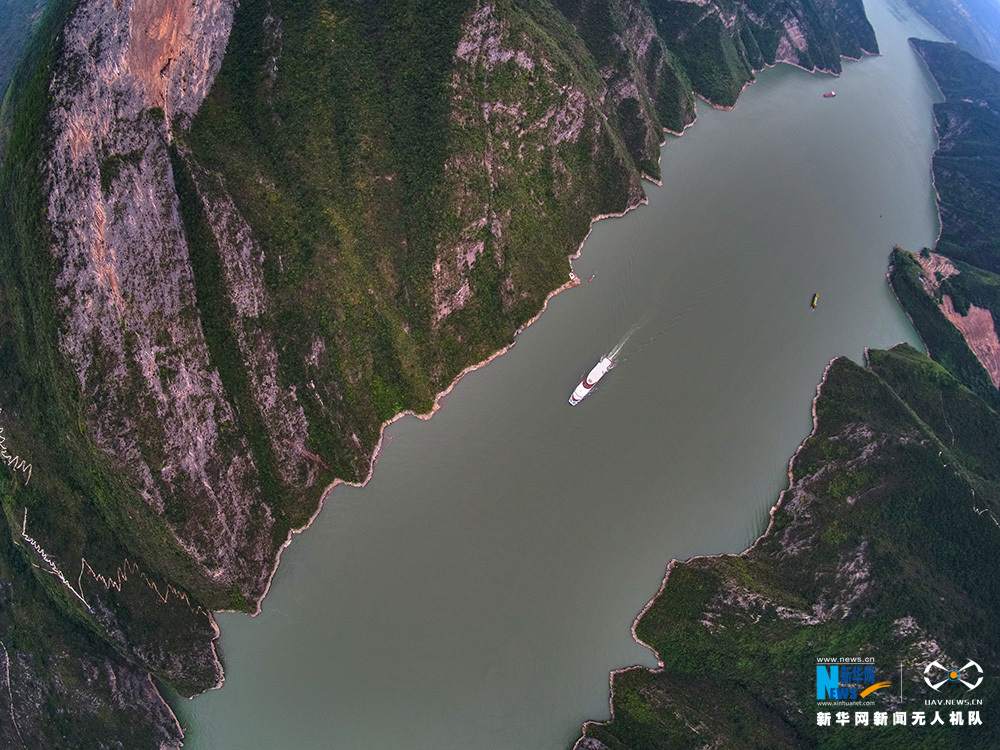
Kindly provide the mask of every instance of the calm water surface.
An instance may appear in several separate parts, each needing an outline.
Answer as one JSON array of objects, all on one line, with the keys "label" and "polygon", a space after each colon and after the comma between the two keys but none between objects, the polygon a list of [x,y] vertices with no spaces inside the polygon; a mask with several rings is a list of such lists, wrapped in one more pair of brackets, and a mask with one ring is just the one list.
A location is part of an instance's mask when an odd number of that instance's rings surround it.
[{"label": "calm water surface", "polygon": [[[786,484],[787,461],[811,427],[810,403],[828,360],[842,353],[860,361],[864,348],[918,341],[884,282],[887,256],[894,244],[918,250],[937,236],[929,160],[935,145],[930,107],[938,92],[905,41],[910,34],[937,37],[905,9],[874,0],[868,7],[884,56],[847,64],[840,79],[783,67],[764,72],[729,114],[700,106],[698,125],[662,148],[664,187],[648,186],[650,204],[621,219],[598,222],[575,270],[596,280],[555,298],[547,312],[504,357],[461,381],[433,421],[403,420],[393,425],[369,486],[334,490],[317,522],[287,550],[260,617],[219,616],[228,677],[224,688],[178,706],[190,749],[207,750],[266,748],[512,748],[565,748],[585,719],[608,717],[608,673],[619,666],[656,661],[629,636],[630,621],[657,589],[669,558],[743,549],[764,529],[768,509]],[[566,401],[581,376],[632,329],[619,365],[578,408]],[[814,291],[821,295],[818,310],[808,308]]]}]

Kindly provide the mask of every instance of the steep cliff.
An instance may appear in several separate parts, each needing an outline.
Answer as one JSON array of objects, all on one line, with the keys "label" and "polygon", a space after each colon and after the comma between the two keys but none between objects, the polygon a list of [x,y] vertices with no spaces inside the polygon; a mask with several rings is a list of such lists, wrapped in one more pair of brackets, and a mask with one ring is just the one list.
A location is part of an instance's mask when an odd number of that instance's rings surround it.
[{"label": "steep cliff", "polygon": [[[658,150],[664,127],[679,133],[694,120],[694,93],[715,94],[690,82],[695,65],[671,50],[666,17],[686,4],[501,2],[441,4],[416,10],[389,2],[362,9],[325,3],[245,2],[237,15],[227,56],[211,94],[187,131],[178,131],[175,166],[209,352],[246,429],[257,469],[274,480],[264,498],[280,523],[302,523],[322,487],[334,477],[355,481],[365,478],[382,423],[403,409],[428,411],[436,394],[463,369],[504,345],[568,276],[567,256],[575,252],[593,216],[621,212],[642,200],[641,176],[659,177]],[[877,46],[859,4],[788,3],[761,13],[748,6],[697,6],[705,34],[728,50],[724,77],[734,98],[756,69],[779,60],[837,71],[841,53],[857,56]],[[243,319],[230,266],[254,274],[255,326],[274,335],[273,382],[293,393],[304,420],[274,419],[247,375],[259,367],[233,319]],[[766,30],[775,38],[752,54],[741,40]],[[295,425],[301,447],[293,451],[291,437],[276,434],[275,424]]]},{"label": "steep cliff", "polygon": [[[113,746],[152,747],[179,745],[182,732],[151,678],[160,679],[188,696],[220,684],[223,673],[214,647],[218,633],[204,597],[185,582],[205,574],[125,469],[133,443],[122,437],[134,415],[125,394],[95,395],[93,376],[94,361],[105,367],[106,384],[127,391],[130,364],[121,365],[100,337],[117,335],[131,346],[147,321],[125,316],[150,281],[136,283],[136,267],[157,258],[157,214],[146,215],[164,193],[150,189],[129,219],[119,208],[119,222],[110,228],[99,220],[103,212],[100,160],[126,145],[149,149],[148,169],[157,169],[155,137],[147,143],[145,89],[136,95],[127,60],[129,7],[100,9],[55,2],[15,79],[2,116],[7,138],[0,184],[3,285],[0,432],[3,543],[0,548],[4,603],[0,624],[6,699],[0,726],[10,747]],[[187,107],[186,92],[158,99],[165,106]],[[108,14],[107,38],[92,32],[99,12]],[[101,45],[114,59],[102,64],[91,52]],[[108,308],[121,314],[113,325],[107,318]],[[189,61],[181,61],[179,78],[184,81]]]},{"label": "steep cliff", "polygon": [[995,208],[1000,198],[1000,183],[996,178],[1000,164],[1000,72],[953,45],[911,39],[911,43],[924,60],[947,100],[933,105],[939,144],[933,158],[933,172],[942,231],[932,253],[929,248],[915,256],[898,249],[893,255],[890,282],[934,358],[948,366],[956,376],[994,406],[1000,405],[1000,328],[1000,294],[1000,223]]},{"label": "steep cliff", "polygon": [[[221,681],[211,609],[257,610],[282,546],[317,510],[322,492],[334,479],[364,480],[384,422],[406,408],[423,412],[461,371],[507,343],[569,276],[569,262],[596,215],[621,212],[643,200],[641,177],[659,178],[658,149],[664,129],[679,133],[695,119],[695,94],[729,107],[757,68],[780,61],[836,72],[841,58],[876,50],[874,35],[857,0],[754,2],[520,2],[411,4],[386,0],[360,5],[323,0],[170,0],[58,1],[15,82],[2,119],[9,133],[0,185],[0,324],[0,416],[7,469],[1,477],[6,570],[33,573],[23,601],[55,617],[14,638],[31,618],[0,623],[14,685],[27,658],[48,659],[45,629],[72,628],[56,640],[74,660],[99,658],[118,675],[152,675],[189,695]],[[42,670],[36,693],[10,691],[11,716],[22,732],[45,694],[44,716],[70,713],[68,688]],[[131,747],[177,740],[177,727],[154,689],[135,699],[153,716]],[[80,687],[106,712],[114,712],[123,678]],[[107,744],[121,732],[117,719],[107,721]]]}]

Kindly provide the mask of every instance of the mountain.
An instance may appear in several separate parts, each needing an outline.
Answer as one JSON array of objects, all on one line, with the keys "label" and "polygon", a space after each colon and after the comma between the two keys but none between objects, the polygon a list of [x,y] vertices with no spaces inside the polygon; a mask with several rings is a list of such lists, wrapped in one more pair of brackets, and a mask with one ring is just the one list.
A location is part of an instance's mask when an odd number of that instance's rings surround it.
[{"label": "mountain", "polygon": [[996,407],[1000,402],[1000,346],[996,323],[1000,318],[1000,300],[995,291],[1000,283],[1000,222],[993,207],[1000,201],[1000,72],[953,45],[914,39],[910,42],[924,59],[946,99],[933,107],[939,143],[932,164],[942,231],[934,248],[912,255],[898,249],[893,256],[890,280],[896,293],[932,355],[947,366],[968,385]]},{"label": "mountain", "polygon": [[33,28],[40,18],[45,6],[45,0],[10,0],[0,6],[0,47],[11,52],[0,60],[0,100],[6,90],[21,50],[26,46]]},{"label": "mountain", "polygon": [[1000,68],[1000,6],[993,0],[907,0],[908,4],[912,7],[944,35],[981,60],[986,61],[996,68]]},{"label": "mountain", "polygon": [[4,608],[0,620],[11,721],[0,717],[5,739],[25,745],[177,746],[182,732],[148,676],[188,696],[221,684],[213,610],[257,611],[290,534],[311,522],[330,483],[366,479],[384,424],[403,411],[430,412],[437,396],[464,370],[504,346],[570,278],[568,256],[577,251],[595,216],[621,212],[643,200],[642,177],[659,179],[658,148],[665,131],[680,132],[694,121],[696,95],[730,107],[756,70],[779,61],[838,73],[841,55],[857,57],[878,47],[859,0],[545,2],[462,2],[223,0],[54,0],[11,86],[1,118],[5,135],[0,198],[0,415],[6,471],[0,474]]}]

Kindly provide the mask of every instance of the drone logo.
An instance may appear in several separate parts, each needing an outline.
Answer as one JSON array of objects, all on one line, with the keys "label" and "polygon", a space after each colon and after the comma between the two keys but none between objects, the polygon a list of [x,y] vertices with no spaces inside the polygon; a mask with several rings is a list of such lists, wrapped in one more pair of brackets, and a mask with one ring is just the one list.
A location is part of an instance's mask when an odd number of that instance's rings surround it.
[{"label": "drone logo", "polygon": [[[960,682],[966,686],[970,692],[979,686],[983,679],[983,671],[980,665],[973,660],[969,660],[961,669],[947,669],[937,661],[935,661],[927,665],[924,670],[924,680],[926,684],[937,692],[946,682]],[[941,670],[940,671],[946,673],[946,678],[938,682],[932,682],[929,676],[931,669]],[[974,683],[970,682],[963,678],[963,675],[970,667],[975,669],[978,673],[978,678]]]}]

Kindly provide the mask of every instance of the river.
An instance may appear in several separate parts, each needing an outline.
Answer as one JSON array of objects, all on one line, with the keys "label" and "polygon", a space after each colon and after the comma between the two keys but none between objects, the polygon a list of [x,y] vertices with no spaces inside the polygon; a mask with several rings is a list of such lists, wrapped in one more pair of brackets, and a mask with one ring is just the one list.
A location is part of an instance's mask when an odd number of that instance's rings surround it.
[{"label": "river", "polygon": [[[699,106],[699,121],[681,138],[669,138],[662,151],[664,186],[648,186],[649,206],[597,224],[575,267],[584,284],[559,296],[507,354],[459,382],[433,420],[404,419],[392,425],[369,486],[332,491],[318,520],[286,550],[261,616],[220,615],[227,680],[223,689],[176,704],[193,750],[440,748],[563,748],[574,740],[584,719],[608,718],[608,675],[614,667],[656,663],[629,635],[631,620],[658,588],[669,558],[743,549],[764,529],[768,510],[787,483],[787,461],[811,428],[810,403],[827,362],[841,353],[861,361],[864,348],[918,341],[884,281],[887,257],[895,243],[914,251],[933,243],[938,229],[929,164],[935,141],[930,105],[940,94],[905,40],[909,34],[940,38],[894,0],[869,0],[867,7],[884,55],[846,64],[841,79],[782,66],[762,73],[731,113]],[[578,408],[566,401],[581,376],[632,329],[616,367]]]}]

